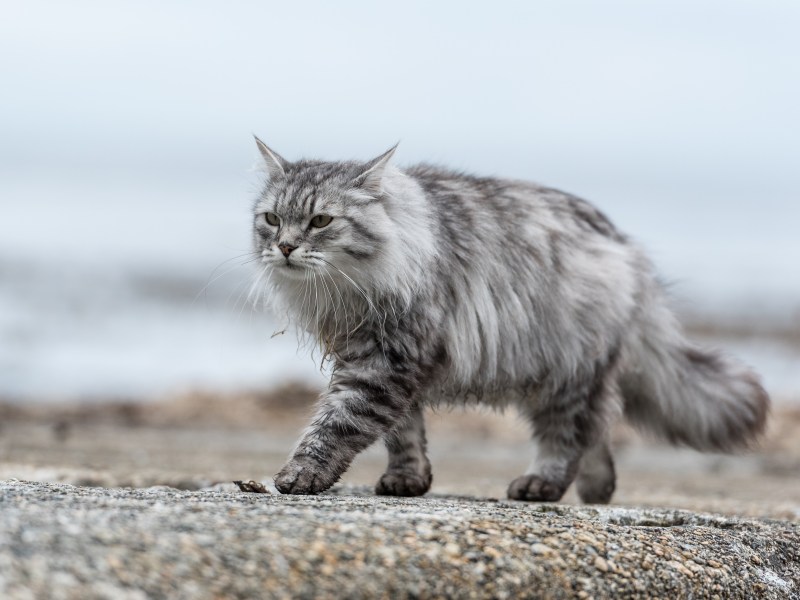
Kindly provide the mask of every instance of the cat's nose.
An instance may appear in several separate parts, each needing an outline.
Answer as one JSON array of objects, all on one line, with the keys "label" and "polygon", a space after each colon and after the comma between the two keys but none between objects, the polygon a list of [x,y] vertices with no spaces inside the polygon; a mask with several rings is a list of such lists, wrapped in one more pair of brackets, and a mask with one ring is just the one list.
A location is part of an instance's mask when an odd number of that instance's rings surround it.
[{"label": "cat's nose", "polygon": [[289,244],[283,243],[282,243],[278,245],[279,249],[286,258],[288,258],[292,251],[293,251],[298,247]]}]

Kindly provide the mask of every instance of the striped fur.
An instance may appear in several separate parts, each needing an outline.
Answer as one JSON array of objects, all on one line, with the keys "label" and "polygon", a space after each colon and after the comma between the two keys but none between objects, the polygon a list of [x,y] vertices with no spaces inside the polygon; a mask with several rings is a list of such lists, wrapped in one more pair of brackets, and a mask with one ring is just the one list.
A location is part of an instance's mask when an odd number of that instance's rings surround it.
[{"label": "striped fur", "polygon": [[[614,469],[607,442],[608,427],[621,412],[636,424],[672,442],[704,450],[730,450],[748,445],[763,428],[769,401],[755,374],[732,359],[696,348],[687,342],[668,308],[650,263],[640,250],[591,204],[566,193],[527,182],[474,177],[425,165],[400,170],[388,164],[394,149],[369,162],[286,161],[258,140],[269,178],[254,208],[254,244],[262,259],[261,283],[275,310],[285,313],[316,340],[333,363],[331,384],[320,400],[316,415],[275,482],[284,493],[317,493],[334,484],[359,452],[382,437],[390,453],[389,468],[376,486],[379,493],[402,495],[424,494],[431,482],[421,409],[432,404],[479,402],[500,407],[514,403],[531,423],[537,453],[527,473],[510,484],[509,497],[528,500],[558,500],[576,476],[579,494],[587,502],[608,502],[614,487]],[[316,228],[311,220],[319,214],[333,217],[329,224]]]}]

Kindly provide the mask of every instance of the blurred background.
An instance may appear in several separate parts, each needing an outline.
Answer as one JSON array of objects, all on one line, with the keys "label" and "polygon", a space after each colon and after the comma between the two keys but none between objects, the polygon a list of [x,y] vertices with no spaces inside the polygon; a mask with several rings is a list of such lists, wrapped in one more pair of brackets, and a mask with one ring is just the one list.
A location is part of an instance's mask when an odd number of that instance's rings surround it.
[{"label": "blurred background", "polygon": [[390,5],[370,2],[53,2],[5,0],[0,35],[0,397],[17,402],[153,399],[189,389],[225,392],[269,388],[297,379],[318,388],[326,378],[290,332],[271,337],[286,326],[247,302],[253,271],[248,263],[250,207],[262,183],[253,132],[286,157],[371,158],[400,140],[397,163],[434,162],[480,174],[532,179],[592,200],[648,250],[671,287],[676,305],[696,337],[737,354],[759,369],[778,403],[800,400],[800,37],[800,5],[792,0],[679,0],[646,4],[635,0],[479,3],[407,1]]}]

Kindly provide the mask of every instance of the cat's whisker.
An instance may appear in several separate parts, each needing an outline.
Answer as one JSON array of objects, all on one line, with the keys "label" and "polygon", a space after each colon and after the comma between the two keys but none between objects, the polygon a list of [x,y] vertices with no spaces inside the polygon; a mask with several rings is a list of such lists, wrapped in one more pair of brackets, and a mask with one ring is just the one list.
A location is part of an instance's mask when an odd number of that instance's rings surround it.
[{"label": "cat's whisker", "polygon": [[[197,301],[201,296],[206,294],[207,290],[217,281],[240,267],[253,262],[258,259],[252,255],[256,253],[251,252],[249,253],[230,258],[217,265],[210,273],[208,279],[201,289],[197,293],[191,302],[190,307],[193,307]],[[224,265],[234,260],[240,259],[245,256],[251,256],[248,260],[241,262],[229,267],[222,273],[215,275],[216,272]]]},{"label": "cat's whisker", "polygon": [[305,310],[306,322],[303,333],[304,344],[311,344],[314,340],[312,324],[313,315],[312,310],[312,284],[312,275],[310,271],[306,271],[304,278],[304,285],[305,289],[304,298],[304,307],[307,299],[308,304],[308,308]]},{"label": "cat's whisker", "polygon": [[[236,295],[236,298],[233,303],[232,307],[232,311],[236,316],[236,321],[238,322],[240,318],[247,300],[242,300],[246,293],[247,293],[256,287],[263,276],[263,272],[259,272],[253,282],[242,282],[233,288],[226,299],[226,305],[229,305],[233,296]],[[238,308],[241,302],[241,309]]]},{"label": "cat's whisker", "polygon": [[[307,302],[307,298],[309,293],[309,274],[307,271],[304,275],[302,290],[303,299],[300,307],[299,314],[305,316],[305,307]],[[302,330],[308,331],[311,322],[307,322]]]},{"label": "cat's whisker", "polygon": [[249,290],[247,296],[243,302],[238,314],[237,319],[240,319],[244,310],[247,305],[251,305],[251,309],[257,307],[257,303],[263,289],[261,283],[265,276],[269,276],[266,269],[262,269],[258,276]]},{"label": "cat's whisker", "polygon": [[338,310],[337,303],[334,299],[330,289],[326,281],[325,282],[324,272],[320,272],[320,280],[324,287],[328,297],[329,302],[332,307],[334,320],[333,337],[334,342],[339,331],[338,314]]},{"label": "cat's whisker", "polygon": [[226,299],[226,304],[230,303],[232,297],[236,294],[236,299],[233,304],[232,310],[235,312],[241,301],[243,305],[248,301],[243,299],[247,290],[253,291],[252,290],[259,285],[259,282],[263,276],[263,269],[259,271],[258,275],[254,281],[248,285],[248,281],[244,281],[236,285],[229,293]]},{"label": "cat's whisker", "polygon": [[[386,313],[381,314],[364,289],[348,275],[343,271],[325,259],[320,259],[327,265],[332,267],[347,279],[366,301],[369,308],[374,314],[378,322],[380,336],[382,341],[381,346],[384,360],[388,365],[388,359],[385,353],[385,345],[383,341],[385,337],[385,329]],[[367,321],[368,314],[365,314],[364,318],[357,328]]]},{"label": "cat's whisker", "polygon": [[232,297],[233,299],[232,311],[237,312],[241,301],[246,303],[246,294],[256,286],[263,275],[263,274],[260,270],[256,277],[252,282],[239,284],[235,288],[231,290],[226,299],[226,304],[230,304]]},{"label": "cat's whisker", "polygon": [[335,279],[331,274],[327,266],[323,264],[322,266],[324,270],[323,272],[330,280],[337,292],[339,299],[339,303],[341,304],[344,315],[345,327],[345,343],[347,351],[349,352],[349,344],[350,332],[348,316],[348,303],[345,303],[344,297]]},{"label": "cat's whisker", "polygon": [[317,277],[317,272],[314,270],[310,270],[313,278],[314,292],[315,301],[314,305],[315,323],[314,334],[317,340],[318,346],[321,353],[320,366],[320,370],[322,371],[328,352],[328,340],[325,339],[324,330],[321,325],[320,321],[322,316],[321,313],[321,307],[319,299],[319,287]]},{"label": "cat's whisker", "polygon": [[325,264],[332,267],[349,281],[354,287],[361,295],[368,304],[371,309],[375,312],[376,317],[380,318],[380,313],[366,292],[363,288],[348,275],[343,271],[325,259],[321,259]]},{"label": "cat's whisker", "polygon": [[347,321],[348,303],[345,302],[344,296],[339,288],[339,284],[336,282],[336,278],[332,276],[330,270],[327,265],[323,263],[322,265],[323,273],[325,273],[331,281],[339,297],[339,303],[342,307],[342,312],[344,312],[345,325],[345,329],[347,329]]}]

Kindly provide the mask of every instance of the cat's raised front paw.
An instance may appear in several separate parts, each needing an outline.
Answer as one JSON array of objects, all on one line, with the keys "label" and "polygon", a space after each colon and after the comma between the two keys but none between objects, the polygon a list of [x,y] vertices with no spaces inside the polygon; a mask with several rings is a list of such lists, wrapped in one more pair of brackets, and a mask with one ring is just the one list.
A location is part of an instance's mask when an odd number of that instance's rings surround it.
[{"label": "cat's raised front paw", "polygon": [[306,495],[319,493],[331,487],[339,477],[333,477],[319,464],[310,460],[293,459],[284,466],[274,479],[277,489],[284,494],[302,494]]},{"label": "cat's raised front paw", "polygon": [[389,471],[384,473],[376,484],[375,493],[379,495],[402,496],[419,496],[424,494],[429,490],[431,483],[431,475],[425,476],[413,473],[398,471]]},{"label": "cat's raised front paw", "polygon": [[524,475],[511,482],[508,489],[507,494],[510,499],[530,501],[555,502],[561,498],[566,490],[564,487],[558,485],[554,482],[547,481],[536,475]]}]

